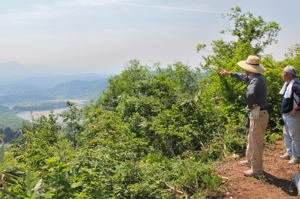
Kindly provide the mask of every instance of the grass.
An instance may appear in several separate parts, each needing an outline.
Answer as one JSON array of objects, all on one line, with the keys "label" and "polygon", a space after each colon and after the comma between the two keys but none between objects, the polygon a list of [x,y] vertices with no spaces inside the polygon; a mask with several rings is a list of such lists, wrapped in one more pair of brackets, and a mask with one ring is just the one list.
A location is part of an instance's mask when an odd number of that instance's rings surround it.
[{"label": "grass", "polygon": [[0,128],[5,129],[7,127],[9,127],[14,130],[18,129],[22,127],[22,122],[23,120],[16,116],[16,114],[12,112],[0,112]]}]

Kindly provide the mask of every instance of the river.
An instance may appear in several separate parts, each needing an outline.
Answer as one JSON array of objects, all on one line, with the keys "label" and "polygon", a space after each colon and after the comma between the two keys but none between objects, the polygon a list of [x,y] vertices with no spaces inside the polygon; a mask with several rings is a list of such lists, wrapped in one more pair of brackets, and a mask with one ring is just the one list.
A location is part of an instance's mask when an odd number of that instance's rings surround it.
[{"label": "river", "polygon": [[[41,117],[42,116],[48,116],[53,110],[53,114],[57,115],[62,113],[64,111],[68,109],[66,108],[62,108],[58,109],[49,110],[37,111],[28,111],[20,112],[16,114],[17,116],[18,117],[24,120],[31,121],[34,119],[37,119]],[[76,103],[79,107],[84,105],[84,104],[88,102],[88,100],[50,100],[53,101],[59,102],[62,101],[70,101]],[[60,121],[60,117],[58,120]]]},{"label": "river", "polygon": [[18,115],[16,116],[24,120],[31,121],[34,119],[37,119],[42,116],[48,116],[51,112],[52,110],[54,114],[59,114],[68,109],[65,108],[63,109],[46,110],[42,111],[26,111],[15,114]]}]

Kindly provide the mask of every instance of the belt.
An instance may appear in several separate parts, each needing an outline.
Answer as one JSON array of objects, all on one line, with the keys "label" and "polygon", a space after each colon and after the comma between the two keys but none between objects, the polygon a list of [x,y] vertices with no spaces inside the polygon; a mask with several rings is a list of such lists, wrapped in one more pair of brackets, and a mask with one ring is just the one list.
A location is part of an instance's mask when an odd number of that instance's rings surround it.
[{"label": "belt", "polygon": [[264,110],[268,111],[268,108],[260,108],[260,111],[264,111]]}]

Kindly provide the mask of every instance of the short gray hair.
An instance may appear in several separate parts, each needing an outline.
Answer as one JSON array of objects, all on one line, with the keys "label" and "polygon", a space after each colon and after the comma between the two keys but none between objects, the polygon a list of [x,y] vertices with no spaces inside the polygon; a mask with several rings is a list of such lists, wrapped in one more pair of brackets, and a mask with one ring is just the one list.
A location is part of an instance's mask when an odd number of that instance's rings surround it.
[{"label": "short gray hair", "polygon": [[285,67],[283,71],[288,73],[292,75],[293,78],[297,77],[296,71],[294,67],[289,65]]}]

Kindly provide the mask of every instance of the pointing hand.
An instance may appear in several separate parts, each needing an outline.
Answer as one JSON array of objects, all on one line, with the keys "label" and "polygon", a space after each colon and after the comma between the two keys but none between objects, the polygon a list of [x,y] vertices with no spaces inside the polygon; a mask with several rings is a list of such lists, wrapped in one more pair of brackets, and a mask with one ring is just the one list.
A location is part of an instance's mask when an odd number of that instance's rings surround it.
[{"label": "pointing hand", "polygon": [[222,76],[226,76],[227,74],[227,76],[231,74],[232,73],[224,69],[221,69],[220,73]]}]

